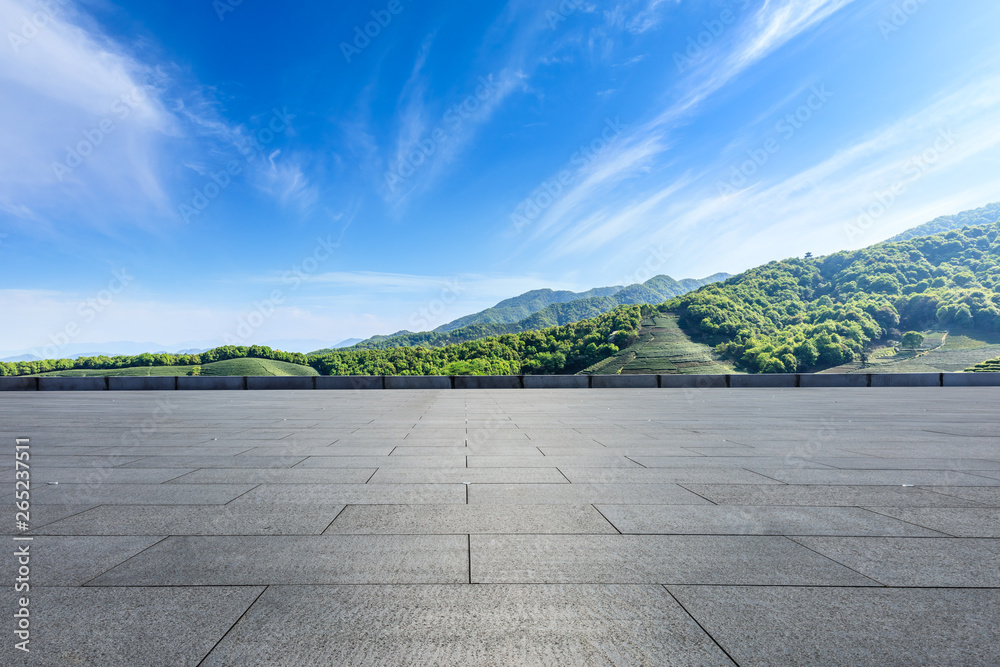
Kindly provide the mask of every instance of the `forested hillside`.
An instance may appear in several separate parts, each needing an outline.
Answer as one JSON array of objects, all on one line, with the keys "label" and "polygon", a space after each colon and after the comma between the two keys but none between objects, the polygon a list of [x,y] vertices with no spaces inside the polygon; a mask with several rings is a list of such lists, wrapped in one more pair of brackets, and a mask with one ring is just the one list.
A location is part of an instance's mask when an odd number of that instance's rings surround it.
[{"label": "forested hillside", "polygon": [[948,231],[960,229],[971,226],[986,225],[1000,221],[1000,203],[994,203],[981,208],[967,211],[954,215],[939,217],[932,221],[910,229],[903,233],[887,240],[887,242],[897,242],[936,234]]},{"label": "forested hillside", "polygon": [[718,350],[750,372],[792,372],[839,365],[860,356],[873,342],[886,338],[901,339],[901,332],[911,329],[961,327],[988,331],[1000,331],[1000,222],[894,243],[885,242],[859,251],[843,252],[817,259],[789,259],[752,269],[723,283],[709,286],[659,306],[662,311],[676,311],[685,322],[718,342]]}]

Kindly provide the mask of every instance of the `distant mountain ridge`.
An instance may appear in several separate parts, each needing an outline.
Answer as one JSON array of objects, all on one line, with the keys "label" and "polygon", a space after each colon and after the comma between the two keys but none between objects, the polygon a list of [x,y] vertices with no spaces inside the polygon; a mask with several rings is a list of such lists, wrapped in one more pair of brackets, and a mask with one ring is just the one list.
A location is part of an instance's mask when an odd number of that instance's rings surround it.
[{"label": "distant mountain ridge", "polygon": [[551,305],[571,302],[582,299],[609,296],[621,290],[622,286],[594,288],[586,292],[576,293],[569,291],[554,291],[550,289],[533,290],[518,296],[507,299],[486,310],[459,318],[433,330],[440,333],[447,332],[477,324],[508,324],[518,322]]},{"label": "distant mountain ridge", "polygon": [[[536,290],[502,301],[492,308],[461,318],[429,332],[416,332],[403,331],[387,336],[374,336],[350,348],[358,350],[404,347],[438,347],[471,341],[492,336],[530,331],[565,325],[600,316],[622,305],[658,304],[708,285],[728,279],[730,274],[718,273],[703,279],[686,279],[679,281],[664,275],[657,276],[641,284],[597,288],[580,293],[548,290]],[[329,350],[320,350],[310,355],[324,354]],[[529,313],[519,320],[511,320],[524,313]]]}]

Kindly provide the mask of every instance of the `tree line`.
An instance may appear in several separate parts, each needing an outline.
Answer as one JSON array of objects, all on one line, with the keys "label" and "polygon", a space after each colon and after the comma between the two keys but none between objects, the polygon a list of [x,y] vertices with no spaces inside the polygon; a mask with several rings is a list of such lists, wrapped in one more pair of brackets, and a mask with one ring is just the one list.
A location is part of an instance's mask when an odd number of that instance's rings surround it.
[{"label": "tree line", "polygon": [[197,354],[146,354],[126,356],[104,356],[0,363],[0,376],[21,376],[66,370],[110,370],[126,368],[164,366],[194,366],[241,358],[269,359],[310,366],[323,375],[380,375],[551,374],[574,373],[616,353],[636,340],[644,315],[652,311],[650,306],[624,306],[596,318],[560,327],[496,336],[438,348],[407,347],[378,350],[335,350],[316,355],[282,352],[263,346],[225,346]]}]

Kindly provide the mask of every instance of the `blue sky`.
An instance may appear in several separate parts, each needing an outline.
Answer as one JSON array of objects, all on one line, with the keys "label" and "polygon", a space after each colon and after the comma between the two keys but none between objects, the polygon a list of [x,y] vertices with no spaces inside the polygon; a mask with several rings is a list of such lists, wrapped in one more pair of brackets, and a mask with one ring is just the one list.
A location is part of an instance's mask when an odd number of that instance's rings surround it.
[{"label": "blue sky", "polygon": [[229,343],[281,343],[290,348],[405,329],[427,329],[535,287],[578,289],[640,281],[662,272],[680,279],[741,270],[782,257],[865,246],[935,217],[1000,200],[1000,43],[1000,6],[991,1],[750,0],[490,1],[459,3],[411,0],[281,5],[249,1],[107,2],[103,0],[0,0],[0,150],[0,305],[5,313],[0,355],[39,351],[66,353],[112,341],[152,341],[168,349]]}]

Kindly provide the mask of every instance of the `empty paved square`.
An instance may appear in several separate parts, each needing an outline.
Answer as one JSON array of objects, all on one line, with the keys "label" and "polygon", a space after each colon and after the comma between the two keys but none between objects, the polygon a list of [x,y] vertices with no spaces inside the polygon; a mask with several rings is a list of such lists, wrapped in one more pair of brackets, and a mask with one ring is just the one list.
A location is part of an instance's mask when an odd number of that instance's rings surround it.
[{"label": "empty paved square", "polygon": [[[0,394],[6,496],[14,498],[14,438],[31,439],[31,530],[16,532],[13,504],[0,534],[8,541],[3,600],[3,665],[826,665],[996,665],[1000,617],[1000,389],[874,389],[538,390],[122,393],[117,392]],[[31,654],[13,650],[17,537],[31,537]]]}]

